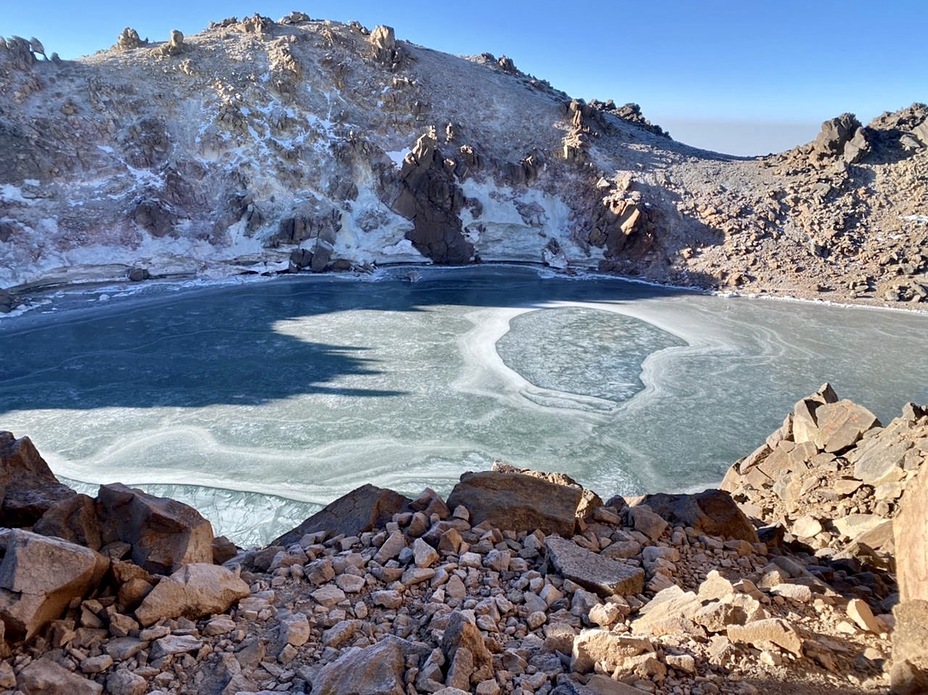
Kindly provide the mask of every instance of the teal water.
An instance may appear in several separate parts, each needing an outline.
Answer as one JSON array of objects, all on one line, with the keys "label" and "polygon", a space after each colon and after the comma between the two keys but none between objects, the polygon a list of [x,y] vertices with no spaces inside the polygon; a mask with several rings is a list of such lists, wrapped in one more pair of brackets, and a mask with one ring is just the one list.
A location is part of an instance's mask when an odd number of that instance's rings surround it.
[{"label": "teal water", "polygon": [[366,481],[416,495],[425,485],[447,493],[463,471],[489,468],[496,459],[519,466],[564,471],[605,496],[702,487],[718,483],[728,465],[757,446],[799,398],[830,380],[840,395],[868,405],[885,423],[908,401],[928,402],[928,315],[701,295],[608,279],[573,279],[545,275],[528,268],[479,267],[454,270],[423,270],[420,282],[404,282],[400,271],[365,280],[337,276],[280,278],[273,281],[181,291],[153,284],[139,296],[101,301],[93,293],[56,299],[57,311],[0,319],[0,428],[31,437],[57,474],[93,490],[100,483],[119,481],[189,501],[240,544],[261,543],[294,525],[320,506]]}]

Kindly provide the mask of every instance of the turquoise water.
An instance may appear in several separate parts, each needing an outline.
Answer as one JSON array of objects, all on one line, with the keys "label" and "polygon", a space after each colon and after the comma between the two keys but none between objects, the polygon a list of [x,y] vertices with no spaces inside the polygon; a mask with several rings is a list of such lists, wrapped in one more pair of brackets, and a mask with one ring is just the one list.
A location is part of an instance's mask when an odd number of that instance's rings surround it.
[{"label": "turquoise water", "polygon": [[928,403],[928,315],[698,295],[615,280],[558,278],[527,268],[479,267],[455,270],[423,270],[420,282],[405,282],[400,271],[369,279],[330,276],[281,278],[271,281],[187,290],[151,285],[138,296],[100,301],[100,291],[55,299],[56,310],[0,320],[0,428],[31,437],[57,474],[87,486],[119,481],[192,502],[223,532],[244,544],[263,542],[294,525],[320,506],[366,481],[414,494],[427,485],[447,493],[463,471],[487,468],[497,459],[519,466],[566,472],[605,496],[702,487],[718,483],[728,465],[751,450],[780,423],[795,400],[831,380],[840,396],[860,401],[887,422],[910,400]]}]

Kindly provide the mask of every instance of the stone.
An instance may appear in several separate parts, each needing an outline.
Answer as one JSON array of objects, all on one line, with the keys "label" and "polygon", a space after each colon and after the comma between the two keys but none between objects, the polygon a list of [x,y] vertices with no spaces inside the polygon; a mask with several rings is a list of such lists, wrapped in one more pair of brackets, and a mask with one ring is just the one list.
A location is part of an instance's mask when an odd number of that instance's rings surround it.
[{"label": "stone", "polygon": [[9,431],[0,431],[0,527],[17,527],[32,526],[55,504],[78,494],[59,482],[28,437],[17,438]]},{"label": "stone", "polygon": [[792,421],[793,442],[798,443],[809,442],[813,441],[818,428],[816,416],[817,408],[824,404],[837,402],[838,398],[829,383],[822,385],[817,392],[797,402],[794,407]]},{"label": "stone", "polygon": [[539,530],[546,534],[557,534],[567,537],[573,535],[577,508],[583,495],[578,488],[551,483],[535,477],[518,473],[490,472],[464,473],[446,501],[451,509],[458,505],[463,505],[470,511],[472,524],[477,525],[485,522],[496,528],[518,532]]},{"label": "stone", "polygon": [[311,635],[311,629],[309,621],[307,617],[304,613],[298,612],[282,616],[279,623],[279,640],[281,644],[288,644],[295,647],[299,647],[305,644],[309,639]]},{"label": "stone", "polygon": [[545,541],[546,556],[549,563],[559,574],[585,588],[595,592],[602,596],[637,594],[643,592],[645,573],[641,568],[617,560],[613,560],[580,547],[576,543],[557,536],[549,536]]},{"label": "stone", "polygon": [[406,654],[418,653],[419,649],[407,641],[389,634],[386,638],[366,648],[350,648],[334,661],[322,667],[312,682],[312,695],[342,695],[346,693],[354,693],[358,695],[402,695],[406,693],[404,679]]},{"label": "stone", "polygon": [[629,516],[632,527],[649,538],[653,541],[657,541],[669,526],[668,522],[659,515],[654,512],[650,507],[636,505],[628,508],[627,513]]},{"label": "stone", "polygon": [[874,616],[870,607],[866,602],[861,599],[852,599],[848,602],[847,609],[847,615],[860,629],[877,635],[887,630]]},{"label": "stone", "polygon": [[813,441],[820,450],[831,453],[840,453],[857,443],[865,432],[875,427],[881,427],[880,423],[874,414],[862,406],[845,399],[834,403],[827,403],[820,406],[816,411],[816,416],[818,428]]},{"label": "stone", "polygon": [[0,545],[5,549],[0,565],[0,618],[5,623],[7,640],[28,640],[52,621],[59,618],[73,600],[83,598],[97,588],[109,567],[109,561],[96,551],[55,538],[48,537],[19,529],[0,530]]},{"label": "stone", "polygon": [[343,574],[338,576],[335,580],[337,587],[346,593],[357,593],[366,587],[366,581],[364,577],[351,574]]},{"label": "stone", "polygon": [[67,497],[53,504],[33,526],[32,531],[43,535],[52,536],[96,550],[102,548],[101,531],[94,500],[88,496],[81,493]]},{"label": "stone", "polygon": [[602,667],[608,674],[618,669],[625,669],[629,658],[653,652],[654,648],[649,639],[618,634],[599,629],[582,630],[574,641],[571,657],[571,670],[580,673],[590,673],[596,665]]},{"label": "stone", "polygon": [[324,585],[310,594],[315,601],[324,607],[330,608],[347,599],[344,592],[336,586]]},{"label": "stone", "polygon": [[633,632],[655,636],[678,633],[687,633],[692,632],[695,626],[693,619],[698,611],[702,608],[702,603],[694,592],[685,592],[675,585],[658,592],[648,603],[639,610],[639,617],[631,623]]},{"label": "stone", "polygon": [[821,521],[810,515],[804,515],[795,520],[790,527],[790,531],[796,536],[803,538],[811,538],[822,532],[823,528]]},{"label": "stone", "polygon": [[110,668],[114,662],[113,658],[108,654],[103,654],[98,656],[85,659],[80,662],[80,671],[85,674],[91,675],[103,672]]},{"label": "stone", "polygon": [[48,657],[34,660],[17,675],[17,688],[25,695],[100,695],[103,691],[103,686],[91,680],[87,679],[64,668]]},{"label": "stone", "polygon": [[382,590],[371,593],[371,598],[375,605],[380,606],[389,610],[399,608],[403,602],[402,594],[395,590]]},{"label": "stone", "polygon": [[97,502],[104,542],[122,541],[132,546],[131,557],[134,562],[150,572],[168,574],[189,563],[213,563],[212,543],[214,538],[211,524],[190,506],[170,499],[157,497],[117,483],[100,487]]},{"label": "stone", "polygon": [[893,693],[911,694],[928,692],[928,626],[928,601],[921,599],[910,599],[903,601],[894,608],[893,613],[896,622],[892,637],[892,665],[890,676]]},{"label": "stone", "polygon": [[802,603],[811,603],[813,598],[812,592],[810,587],[803,584],[798,584],[786,582],[771,587],[770,593]]},{"label": "stone", "polygon": [[144,599],[135,612],[136,617],[141,625],[148,626],[163,618],[185,617],[195,619],[212,614],[224,613],[237,601],[250,595],[249,586],[228,569],[217,565],[197,563],[184,566],[169,577],[164,577]]},{"label": "stone", "polygon": [[304,535],[320,532],[327,532],[333,535],[357,536],[389,521],[395,513],[402,511],[409,503],[409,499],[393,491],[366,484],[337,499],[315,514],[309,517],[298,526],[277,538],[270,544],[286,546],[299,542]]},{"label": "stone", "polygon": [[195,637],[190,635],[169,635],[155,640],[151,646],[150,653],[151,659],[158,659],[165,656],[196,652],[203,646],[203,642]]},{"label": "stone", "polygon": [[832,523],[836,531],[840,534],[854,540],[875,529],[884,524],[886,520],[882,517],[876,514],[848,514],[848,515],[834,519]]},{"label": "stone", "polygon": [[440,557],[437,551],[430,545],[420,538],[417,538],[413,544],[414,561],[416,566],[420,568],[425,568],[430,567],[439,561]]},{"label": "stone", "polygon": [[338,623],[324,632],[322,636],[322,642],[324,646],[334,648],[339,648],[348,643],[355,635],[362,625],[361,620],[343,620]]},{"label": "stone", "polygon": [[847,458],[854,466],[854,477],[869,485],[876,486],[885,483],[897,482],[905,477],[904,467],[906,454],[913,446],[912,442],[900,437],[894,422],[877,436],[861,443],[857,448],[849,453]]},{"label": "stone", "polygon": [[802,656],[802,640],[793,627],[783,619],[777,618],[769,618],[749,622],[744,625],[730,625],[727,632],[729,640],[735,643],[744,643],[755,646],[762,642],[770,642],[797,656]]},{"label": "stone", "polygon": [[707,574],[706,578],[700,585],[697,594],[700,601],[709,601],[727,598],[734,595],[736,593],[732,582],[725,578],[716,570],[712,570]]},{"label": "stone", "polygon": [[400,554],[407,546],[406,539],[402,532],[398,531],[394,531],[387,538],[374,556],[374,561],[379,564],[383,564],[392,559],[397,558]]},{"label": "stone", "polygon": [[148,684],[145,678],[134,673],[126,669],[122,669],[112,673],[107,677],[106,684],[106,692],[110,695],[144,695],[148,689]]},{"label": "stone", "polygon": [[454,611],[450,614],[447,626],[443,634],[440,647],[448,663],[453,663],[456,652],[462,648],[467,650],[472,656],[473,671],[470,677],[474,680],[479,682],[493,676],[493,659],[477,626],[463,613],[459,611]]},{"label": "stone", "polygon": [[759,542],[754,526],[731,497],[730,493],[716,489],[710,489],[696,494],[681,494],[673,495],[662,493],[646,495],[641,502],[667,521],[688,526],[706,535],[744,540],[751,543]]},{"label": "stone", "polygon": [[[900,502],[899,512],[894,522],[894,542],[896,554],[896,573],[901,603],[914,600],[928,601],[928,470],[924,467],[909,482]],[[928,656],[928,646],[926,646],[926,656]]]}]

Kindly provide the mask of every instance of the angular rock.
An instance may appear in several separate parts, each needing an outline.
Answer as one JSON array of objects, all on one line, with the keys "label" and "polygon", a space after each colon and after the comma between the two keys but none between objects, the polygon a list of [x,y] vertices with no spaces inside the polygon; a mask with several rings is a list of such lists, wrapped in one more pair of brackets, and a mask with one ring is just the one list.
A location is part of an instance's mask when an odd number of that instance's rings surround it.
[{"label": "angular rock", "polygon": [[[923,467],[909,483],[901,500],[899,512],[894,522],[894,542],[896,553],[896,571],[901,603],[914,600],[928,601],[928,469]],[[928,648],[926,648],[926,658],[928,658]]]},{"label": "angular rock", "polygon": [[166,574],[178,570],[182,565],[190,563],[213,563],[212,543],[214,538],[211,524],[190,506],[170,499],[157,497],[118,483],[100,486],[97,500],[103,533],[103,543],[121,541],[132,545],[131,557],[134,562],[151,572]]},{"label": "angular rock", "polygon": [[404,680],[406,654],[417,654],[422,650],[411,643],[389,634],[386,638],[364,649],[352,648],[346,651],[335,661],[324,666],[318,673],[313,681],[312,688],[313,695],[342,695],[349,693],[360,695],[406,695]]},{"label": "angular rock", "polygon": [[744,540],[753,543],[759,541],[754,526],[736,504],[729,493],[718,489],[709,489],[697,494],[681,494],[671,495],[662,493],[645,496],[641,502],[663,518],[672,523],[689,526],[706,535]]},{"label": "angular rock", "polygon": [[569,538],[574,532],[576,511],[581,499],[581,489],[554,484],[532,476],[514,473],[479,472],[463,474],[447,500],[448,506],[453,509],[458,505],[463,505],[470,511],[472,524],[477,525],[486,522],[497,528],[518,532],[540,530],[546,534],[558,534]]},{"label": "angular rock", "polygon": [[44,658],[34,661],[23,669],[17,676],[17,687],[25,695],[100,695],[103,691],[103,686],[91,680],[87,679],[64,668],[49,658]]},{"label": "angular rock", "polygon": [[702,607],[702,603],[694,592],[685,592],[677,586],[672,586],[657,593],[639,612],[639,616],[632,624],[633,632],[659,636],[667,634],[684,633],[692,632],[695,626],[693,619],[696,614]]},{"label": "angular rock", "polygon": [[920,599],[910,599],[899,604],[892,610],[896,622],[892,637],[892,668],[890,672],[892,692],[909,695],[928,692],[928,626],[928,601]]},{"label": "angular rock", "polygon": [[571,670],[580,673],[590,673],[596,665],[602,665],[608,674],[623,666],[628,658],[655,651],[650,639],[618,634],[599,629],[582,630],[574,641],[571,659]]},{"label": "angular rock", "polygon": [[792,421],[793,440],[797,443],[809,442],[813,441],[818,428],[816,413],[818,408],[824,404],[837,402],[838,398],[830,384],[824,383],[817,392],[797,402],[794,407]]},{"label": "angular rock", "polygon": [[109,566],[109,561],[97,552],[59,539],[44,536],[20,529],[0,531],[0,545],[5,547],[0,569],[0,618],[6,625],[7,640],[29,639],[51,621],[59,618],[72,600],[85,597],[98,586]]},{"label": "angular rock", "polygon": [[203,646],[203,642],[195,637],[190,635],[168,635],[153,642],[150,653],[151,659],[158,659],[166,656],[187,653],[196,652]]},{"label": "angular rock", "polygon": [[10,431],[0,431],[0,526],[5,527],[31,526],[56,503],[78,494],[59,482],[28,437],[16,439]]},{"label": "angular rock", "polygon": [[858,442],[864,433],[875,427],[881,427],[880,423],[874,414],[865,408],[848,400],[842,400],[835,403],[827,403],[820,406],[816,411],[816,416],[818,428],[813,439],[816,446],[821,450],[831,453],[839,453],[849,448]]},{"label": "angular rock", "polygon": [[48,536],[54,536],[97,551],[102,547],[102,534],[94,500],[85,494],[76,494],[59,501],[51,506],[35,524],[32,529],[36,533]]},{"label": "angular rock", "polygon": [[635,505],[627,509],[630,522],[634,529],[645,535],[653,541],[657,541],[669,526],[668,522],[645,505]]},{"label": "angular rock", "polygon": [[447,626],[442,637],[441,646],[442,651],[449,663],[453,663],[456,652],[460,649],[466,649],[472,657],[472,668],[470,676],[476,683],[493,676],[493,662],[492,657],[477,626],[464,614],[458,611],[453,611],[450,615]]},{"label": "angular rock", "polygon": [[728,637],[732,642],[749,644],[756,647],[759,642],[770,642],[798,656],[802,656],[802,640],[790,624],[779,618],[770,618],[749,622],[742,626],[738,625],[731,625],[728,629]]},{"label": "angular rock", "polygon": [[148,685],[146,679],[126,669],[122,669],[112,673],[107,677],[106,684],[106,691],[108,695],[145,695]]},{"label": "angular rock", "polygon": [[645,573],[641,568],[608,558],[580,547],[572,541],[556,536],[550,536],[544,540],[548,561],[561,575],[602,596],[637,594],[643,592]]},{"label": "angular rock", "polygon": [[185,617],[194,619],[227,611],[233,603],[251,594],[248,585],[228,569],[217,565],[198,563],[187,565],[168,577],[164,577],[144,599],[135,614],[141,625],[148,626],[163,618]]},{"label": "angular rock", "polygon": [[356,536],[390,520],[394,514],[403,510],[410,503],[409,499],[393,491],[366,484],[332,502],[323,509],[305,520],[300,525],[277,538],[271,544],[287,546],[299,542],[304,535],[323,531],[335,535]]}]

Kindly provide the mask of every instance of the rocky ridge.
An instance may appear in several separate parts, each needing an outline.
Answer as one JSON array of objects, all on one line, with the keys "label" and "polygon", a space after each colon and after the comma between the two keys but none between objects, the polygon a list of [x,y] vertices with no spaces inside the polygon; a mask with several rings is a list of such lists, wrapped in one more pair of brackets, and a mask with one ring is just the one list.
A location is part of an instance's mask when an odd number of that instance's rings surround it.
[{"label": "rocky ridge", "polygon": [[542,263],[561,270],[593,269],[712,289],[894,304],[923,302],[928,294],[928,109],[920,103],[862,125],[849,113],[827,122],[815,142],[778,155],[744,160],[676,144],[634,104],[574,100],[518,68],[508,56],[452,57],[397,39],[393,28],[342,24],[293,13],[275,22],[259,15],[221,20],[200,34],[151,43],[127,27],[114,47],[78,61],[45,60],[42,44],[17,37],[0,41],[0,285],[0,312],[12,309],[32,287],[83,280],[367,269],[381,263],[511,261]]},{"label": "rocky ridge", "polygon": [[[118,485],[102,486],[96,499],[61,491],[29,440],[2,435],[2,523],[19,527],[0,532],[0,626],[4,627],[0,687],[27,693],[443,692],[508,693],[627,693],[888,692],[918,692],[925,679],[924,625],[924,475],[919,474],[928,455],[928,415],[914,404],[885,428],[862,406],[839,400],[828,385],[799,403],[780,429],[755,452],[733,466],[721,489],[695,494],[602,499],[564,476],[508,468],[466,474],[446,501],[427,488],[416,500],[368,485],[348,494],[266,548],[239,550],[213,538],[208,524],[191,508]],[[867,535],[898,517],[894,543],[876,543]],[[36,500],[30,520],[8,516],[25,496]],[[874,518],[845,526],[841,523],[864,513]]]}]

